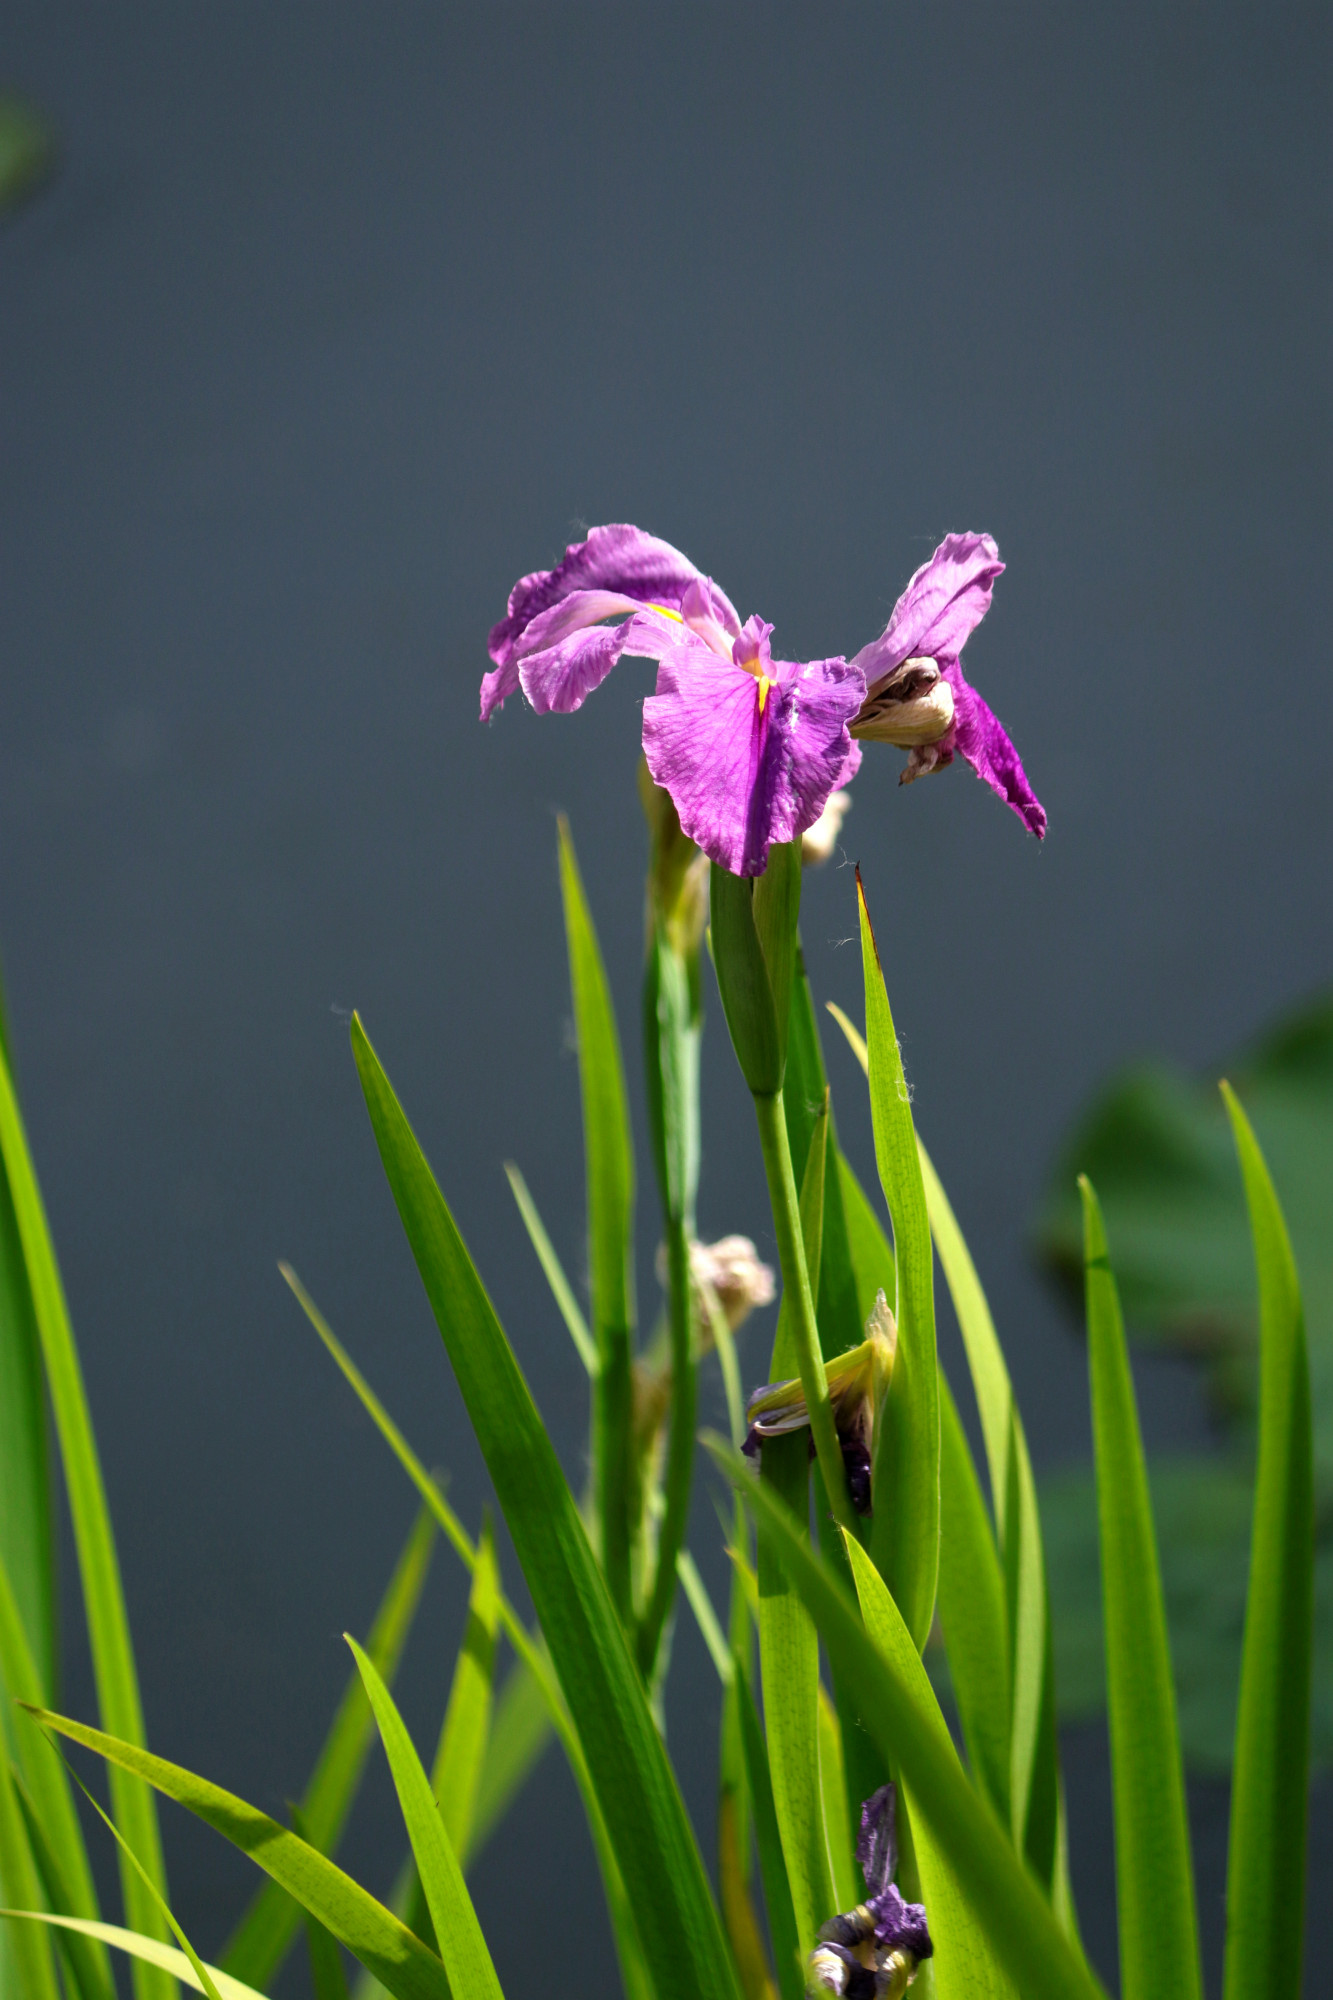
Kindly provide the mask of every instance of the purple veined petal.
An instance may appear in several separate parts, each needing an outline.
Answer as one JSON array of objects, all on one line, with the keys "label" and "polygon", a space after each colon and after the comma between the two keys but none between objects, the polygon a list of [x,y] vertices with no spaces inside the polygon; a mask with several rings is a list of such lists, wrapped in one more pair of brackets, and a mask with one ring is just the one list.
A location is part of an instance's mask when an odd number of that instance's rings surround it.
[{"label": "purple veined petal", "polygon": [[679,619],[666,612],[641,609],[625,622],[614,626],[596,625],[575,632],[545,650],[520,657],[515,672],[525,694],[537,714],[575,712],[625,654],[657,660],[680,639],[683,627]]},{"label": "purple veined petal", "polygon": [[518,581],[510,594],[507,615],[492,630],[489,637],[490,656],[498,667],[509,663],[525,630],[534,619],[575,592],[603,590],[622,595],[637,604],[657,602],[677,611],[691,582],[706,581],[696,566],[675,547],[629,524],[610,524],[593,528],[585,540],[569,546],[561,563],[551,570],[531,573]]},{"label": "purple veined petal", "polygon": [[941,662],[960,653],[966,638],[989,610],[994,582],[1004,569],[994,540],[988,535],[965,533],[948,535],[927,562],[916,571],[898,601],[885,632],[856,655],[853,663],[861,668],[869,688],[910,657],[929,657]]},{"label": "purple veined petal", "polygon": [[790,841],[815,822],[847,763],[851,740],[847,725],[863,698],[864,682],[858,671],[840,659],[805,664],[773,662],[773,677],[765,682],[720,657],[692,632],[662,654],[655,694],[644,703],[643,749],[652,778],[672,795],[683,830],[719,865],[736,875],[762,874],[771,842]]},{"label": "purple veined petal", "polygon": [[955,716],[951,735],[953,748],[969,762],[978,775],[1017,813],[1029,830],[1042,840],[1047,829],[1047,816],[1030,785],[1016,749],[1002,724],[981,696],[965,680],[958,660],[941,660],[942,671],[955,692]]},{"label": "purple veined petal", "polygon": [[732,647],[741,630],[739,618],[729,599],[710,578],[701,578],[689,586],[683,596],[679,608],[684,623],[722,657],[732,658]]},{"label": "purple veined petal", "polygon": [[605,590],[580,590],[572,593],[531,620],[513,644],[513,656],[519,660],[554,647],[574,633],[616,617],[635,613],[643,608],[639,601],[622,593]]},{"label": "purple veined petal", "polygon": [[480,718],[483,723],[487,722],[509,696],[519,691],[519,673],[517,660],[512,657],[483,676],[480,692]]},{"label": "purple veined petal", "polygon": [[894,1884],[889,1883],[879,1895],[871,1897],[868,1906],[875,1921],[875,1943],[882,1949],[903,1950],[919,1961],[933,1957],[933,1946],[924,1905],[907,1902]]},{"label": "purple veined petal", "polygon": [[897,1859],[896,1820],[896,1787],[891,1780],[874,1792],[862,1805],[856,1855],[870,1898],[878,1896],[887,1888],[896,1873]]}]

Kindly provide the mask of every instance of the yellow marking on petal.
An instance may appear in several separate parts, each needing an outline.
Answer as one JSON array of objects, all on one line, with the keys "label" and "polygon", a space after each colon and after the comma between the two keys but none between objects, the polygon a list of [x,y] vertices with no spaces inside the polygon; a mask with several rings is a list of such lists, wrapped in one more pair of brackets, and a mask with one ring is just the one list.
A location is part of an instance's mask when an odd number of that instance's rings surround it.
[{"label": "yellow marking on petal", "polygon": [[684,620],[681,613],[664,606],[653,603],[650,603],[645,607],[683,624]]},{"label": "yellow marking on petal", "polygon": [[759,715],[763,715],[769,690],[772,683],[767,676],[760,674],[758,678],[759,682]]}]

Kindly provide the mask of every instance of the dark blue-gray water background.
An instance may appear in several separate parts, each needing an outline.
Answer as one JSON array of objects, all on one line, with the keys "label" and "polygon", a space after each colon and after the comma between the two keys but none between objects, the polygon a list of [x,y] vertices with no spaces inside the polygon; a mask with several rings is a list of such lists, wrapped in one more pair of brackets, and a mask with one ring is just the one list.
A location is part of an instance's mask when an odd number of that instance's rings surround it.
[{"label": "dark blue-gray water background", "polygon": [[[275,1275],[288,1256],[472,1522],[484,1477],[377,1164],[346,1045],[345,1009],[359,1006],[460,1219],[572,1475],[579,1472],[585,1391],[500,1175],[517,1157],[567,1261],[579,1265],[581,1146],[554,861],[554,810],[569,810],[635,1070],[642,833],[633,779],[648,667],[627,664],[575,720],[475,722],[485,634],[512,583],[591,522],[630,518],[683,545],[795,658],[856,650],[943,531],[989,529],[1010,566],[967,665],[1017,740],[1052,823],[1043,851],[964,768],[898,794],[895,753],[867,756],[844,846],[863,865],[922,1124],[988,1283],[1040,1463],[1087,1454],[1083,1351],[1027,1260],[1023,1230],[1058,1134],[1100,1076],[1147,1049],[1205,1064],[1329,974],[1328,12],[1314,6],[1031,7],[70,5],[13,0],[0,75],[49,111],[64,148],[59,179],[1,231],[0,927],[21,1084],[89,1378],[156,1747],[277,1811],[301,1786],[348,1668],[341,1630],[363,1631],[413,1509],[410,1494]],[[548,1992],[612,1990],[614,1967],[577,1798],[554,1754],[476,1871],[478,1906],[511,1994],[537,1953]],[[753,1128],[714,1003],[708,1033],[704,1226],[769,1242]],[[1102,1731],[1067,1739],[1075,1884],[1093,1957],[1114,1978],[1109,1799]],[[177,1909],[205,1953],[216,1951],[250,1884],[248,1864],[170,1807],[164,1815]],[[681,1618],[669,1710],[672,1745],[709,1855],[715,1685],[688,1616]],[[400,1686],[422,1740],[436,1725],[461,1617],[463,1576],[442,1551]],[[851,873],[809,879],[804,929],[816,992],[860,1010]],[[1202,1920],[1215,1991],[1224,1874],[1225,1788],[1194,1787]],[[1150,1440],[1205,1441],[1203,1403],[1183,1369],[1140,1370]],[[383,1893],[403,1844],[378,1770],[344,1854]],[[1333,1798],[1315,1793],[1310,1993],[1333,1978],[1327,1897]],[[868,1127],[850,1061],[829,1047],[844,1138],[869,1178]],[[93,1707],[67,1565],[67,1704]],[[725,1583],[706,1480],[693,1540],[717,1593]],[[643,1186],[641,1293],[652,1308],[653,1192]],[[769,1323],[749,1333],[748,1373],[762,1374]]]}]

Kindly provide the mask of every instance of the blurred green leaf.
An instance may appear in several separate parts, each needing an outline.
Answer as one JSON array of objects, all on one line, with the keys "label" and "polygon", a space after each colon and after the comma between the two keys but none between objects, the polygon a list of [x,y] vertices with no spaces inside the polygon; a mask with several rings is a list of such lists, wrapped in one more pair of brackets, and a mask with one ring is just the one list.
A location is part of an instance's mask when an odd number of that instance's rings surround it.
[{"label": "blurred green leaf", "polygon": [[430,1781],[390,1693],[366,1653],[348,1636],[348,1641],[361,1673],[385,1749],[440,1952],[452,1992],[469,2000],[502,2000],[502,1990]]},{"label": "blurred green leaf", "polygon": [[783,2000],[803,2000],[805,1988],[804,1971],[796,1921],[775,1806],[767,1750],[753,1695],[739,1661],[733,1683],[737,1696],[741,1738],[747,1773],[776,1977]]},{"label": "blurred green leaf", "polygon": [[547,1433],[451,1215],[358,1018],[353,1017],[353,1049],[382,1162],[518,1556],[579,1738],[654,1983],[662,2000],[737,2000],[735,1972],[689,1822],[615,1609]]},{"label": "blurred green leaf", "polygon": [[[0,1893],[18,1909],[37,1910],[45,1900],[8,1756],[0,1754]],[[7,1935],[24,2000],[61,2000],[51,1940],[45,1932],[23,1925]]]},{"label": "blurred green leaf", "polygon": [[33,1710],[39,1722],[136,1775],[199,1817],[248,1855],[332,1932],[398,2000],[451,2000],[442,1962],[402,1923],[337,1866],[275,1820],[209,1781],[103,1732],[45,1710]]},{"label": "blurred green leaf", "polygon": [[597,1348],[522,1174],[514,1163],[506,1162],[505,1171],[518,1208],[551,1290],[581,1360],[590,1376],[596,1373],[598,1365]]},{"label": "blurred green leaf", "polygon": [[[64,1961],[67,1985],[81,2000],[116,2000],[116,1989],[108,1955],[101,1942],[64,1926],[55,1933]],[[59,1861],[19,1771],[11,1766],[14,1790],[23,1816],[32,1855],[41,1884],[45,1909],[64,1918],[77,1916]],[[64,1763],[47,1744],[49,1761],[65,1775]]]},{"label": "blurred green leaf", "polygon": [[1004,1574],[973,1461],[947,1381],[941,1378],[941,1540],[939,1582],[939,1612],[953,1690],[974,1778],[1006,1825],[1010,1820],[1010,1650]]},{"label": "blurred green leaf", "polygon": [[475,1860],[552,1741],[553,1730],[547,1694],[524,1659],[515,1660],[497,1698],[473,1808],[471,1837],[464,1856],[465,1866]]},{"label": "blurred green leaf", "polygon": [[49,122],[31,103],[20,97],[7,93],[0,96],[0,212],[17,206],[37,190],[53,171],[57,158],[55,135]]},{"label": "blurred green leaf", "polygon": [[[307,1912],[304,1921],[311,1986],[315,2000],[348,2000],[348,1986],[340,1947],[337,1941],[318,1919]],[[293,1829],[301,1839],[307,1839],[308,1835],[299,1807],[293,1806],[290,1814]],[[377,1982],[373,1982],[377,1993],[382,1991]]]},{"label": "blurred green leaf", "polygon": [[1244,1180],[1258,1284],[1260,1335],[1259,1439],[1249,1580],[1231,1804],[1224,1987],[1226,2000],[1280,2000],[1299,1991],[1303,1950],[1308,1802],[1308,1761],[1313,1595],[1313,1478],[1310,1391],[1300,1286],[1281,1206],[1252,1128],[1230,1087],[1222,1086]]},{"label": "blurred green leaf", "polygon": [[[146,1733],[117,1553],[81,1369],[47,1221],[7,1063],[0,1056],[0,1150],[12,1200],[56,1426],[78,1560],[99,1711],[109,1728],[132,1743],[142,1743]],[[111,1793],[116,1823],[160,1895],[165,1895],[166,1880],[155,1804],[150,1791],[122,1767],[111,1772]],[[134,1868],[122,1857],[121,1880],[126,1912],[134,1929],[148,1936],[161,1935],[165,1926],[159,1909]],[[135,1963],[137,2000],[172,2000],[175,1984],[156,1967]]]},{"label": "blurred green leaf", "polygon": [[[353,1671],[299,1806],[304,1838],[325,1855],[334,1852],[358,1790],[375,1732],[370,1706],[359,1674]],[[275,1881],[263,1884],[231,1936],[222,1960],[228,1972],[245,1983],[262,1988],[271,1983],[287,1956],[301,1921],[301,1906]],[[436,1527],[425,1508],[417,1516],[372,1625],[366,1644],[379,1670],[392,1681],[419,1603],[429,1566]]]},{"label": "blurred green leaf", "polygon": [[1105,1617],[1121,1985],[1124,2000],[1189,2000],[1202,1992],[1189,1835],[1165,1617],[1144,1457],[1121,1315],[1103,1221],[1090,1181],[1079,1182],[1084,1203],[1088,1346]]},{"label": "blurred green leaf", "polygon": [[[1097,1186],[1115,1256],[1123,1307],[1131,1335],[1204,1362],[1221,1414],[1252,1421],[1257,1385],[1257,1323],[1245,1205],[1230,1132],[1214,1084],[1162,1064],[1141,1064],[1114,1078],[1075,1125],[1059,1154],[1036,1224],[1041,1257],[1067,1283],[1072,1304],[1081,1291],[1080,1220],[1074,1178],[1085,1171]],[[1316,1483],[1321,1496],[1333,1496],[1333,1175],[1333,995],[1324,994],[1285,1018],[1224,1066],[1260,1140],[1283,1206],[1302,1283],[1314,1407]]]},{"label": "blurred green leaf", "polygon": [[938,1406],[931,1233],[917,1151],[910,1100],[878,950],[858,872],[857,883],[867,1023],[868,1075],[877,1167],[894,1231],[897,1285],[898,1356],[891,1385],[876,1425],[873,1478],[876,1501],[870,1540],[871,1557],[890,1588],[920,1651],[925,1645],[934,1613],[938,1570],[940,1421]]}]

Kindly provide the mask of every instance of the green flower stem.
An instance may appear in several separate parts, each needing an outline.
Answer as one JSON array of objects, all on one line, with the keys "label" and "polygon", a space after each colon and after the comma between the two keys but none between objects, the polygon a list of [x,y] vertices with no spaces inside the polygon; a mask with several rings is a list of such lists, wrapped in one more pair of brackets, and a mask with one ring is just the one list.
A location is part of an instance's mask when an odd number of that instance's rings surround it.
[{"label": "green flower stem", "polygon": [[684,1217],[673,1214],[667,1218],[666,1239],[669,1275],[669,1325],[672,1361],[670,1429],[663,1488],[664,1503],[652,1589],[639,1627],[637,1651],[640,1669],[648,1683],[652,1681],[664,1628],[674,1600],[677,1581],[677,1559],[685,1542],[691,1493],[697,1411],[697,1368],[694,1350],[689,1235]]},{"label": "green flower stem", "polygon": [[755,1094],[754,1100],[776,1234],[786,1307],[797,1352],[799,1372],[822,1476],[835,1519],[854,1534],[858,1533],[857,1517],[852,1505],[829,1396],[803,1242],[797,1193],[791,1159],[781,1092],[770,1095]]}]

